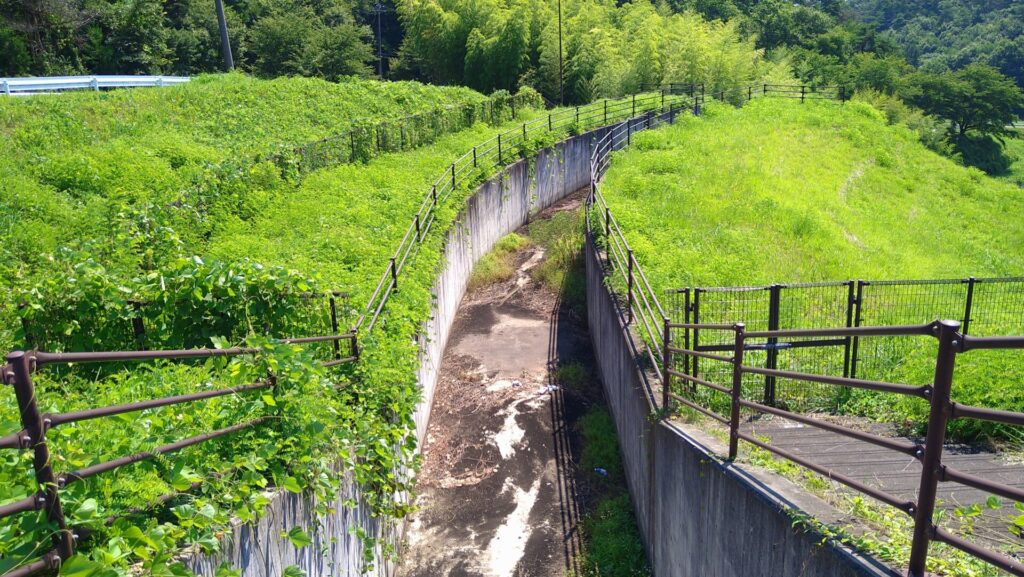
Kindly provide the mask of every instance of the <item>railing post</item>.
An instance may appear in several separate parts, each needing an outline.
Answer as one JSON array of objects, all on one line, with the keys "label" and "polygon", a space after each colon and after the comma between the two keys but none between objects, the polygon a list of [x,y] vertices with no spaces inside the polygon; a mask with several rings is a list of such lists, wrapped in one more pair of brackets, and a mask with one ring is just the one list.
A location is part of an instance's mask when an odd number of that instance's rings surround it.
[{"label": "railing post", "polygon": [[451,182],[452,190],[454,193],[454,191],[456,187],[456,178],[455,163],[451,163]]},{"label": "railing post", "polygon": [[[692,312],[693,310],[692,322],[695,326],[700,324],[700,288],[694,288],[693,295],[693,301]],[[700,333],[699,329],[695,328],[692,331],[693,337],[692,346],[692,350],[699,350],[699,337]],[[699,357],[692,357],[692,376],[697,377],[699,370]],[[693,389],[696,390],[695,383]]]},{"label": "railing post", "polygon": [[55,551],[61,560],[69,558],[73,554],[74,540],[72,532],[68,527],[63,512],[59,494],[60,484],[53,471],[51,458],[45,436],[48,426],[39,410],[35,388],[31,376],[35,360],[31,353],[16,351],[7,355],[6,359],[9,364],[4,370],[4,380],[14,386],[25,437],[24,442],[33,449],[33,466],[36,478],[43,494],[44,506],[48,519],[59,528],[52,536]]},{"label": "railing post", "polygon": [[422,242],[421,233],[421,224],[420,213],[416,213],[414,216],[415,232],[415,236],[416,242]]},{"label": "railing post", "polygon": [[[782,286],[777,284],[770,287],[768,319],[768,330],[771,331],[779,330],[779,314]],[[764,399],[764,404],[774,406],[776,402],[776,377],[767,374],[765,378]],[[778,359],[777,338],[771,338],[767,339],[768,349],[766,352],[766,368],[773,370],[777,369]]]},{"label": "railing post", "polygon": [[[337,336],[338,334],[338,325],[335,295],[332,291],[329,297],[330,318],[331,322],[332,335]],[[336,339],[333,342],[334,355],[336,359],[340,359],[340,341]]]},{"label": "railing post", "polygon": [[[853,317],[856,300],[855,284],[852,280],[847,283],[848,289],[846,315],[846,322],[845,326],[849,328],[853,326]],[[851,377],[851,360],[853,337],[847,336],[844,340],[844,362],[843,375],[845,379]]]},{"label": "railing post", "polygon": [[604,120],[603,124],[607,126],[608,120],[608,99],[606,98],[605,97],[603,105],[604,109]]},{"label": "railing post", "polygon": [[768,86],[767,84],[763,84],[763,87],[762,96],[766,96],[768,91]]},{"label": "railing post", "polygon": [[632,123],[631,120],[633,119],[628,119],[626,120],[627,128],[627,143],[626,141],[627,146],[631,144]]},{"label": "railing post", "polygon": [[752,86],[748,86],[748,101],[752,100]]},{"label": "railing post", "polygon": [[478,166],[477,155],[477,148],[475,145],[472,150],[473,156],[473,163],[475,169]]},{"label": "railing post", "polygon": [[968,334],[971,319],[974,295],[976,280],[973,276],[967,279],[967,285],[968,285],[965,304],[965,309],[961,332],[964,334]]},{"label": "railing post", "polygon": [[801,85],[801,103],[804,103],[805,99],[806,90],[806,86],[805,85]]},{"label": "railing post", "polygon": [[606,238],[610,238],[610,208],[606,207],[605,210],[605,234]]},{"label": "railing post", "polygon": [[7,80],[3,80],[2,83],[3,92],[7,95],[9,96],[11,94],[9,82]]},{"label": "railing post", "polygon": [[404,125],[400,125],[400,150],[404,150],[405,148],[405,136]]},{"label": "railing post", "polygon": [[517,115],[515,103],[515,99],[514,97],[510,99],[511,110],[512,114],[512,119],[516,119]]},{"label": "railing post", "polygon": [[[687,288],[682,290],[684,291],[684,303],[683,316],[685,324],[690,324],[690,320],[692,308],[690,297],[690,289]],[[690,329],[688,328],[683,330],[683,347],[690,350]],[[685,374],[690,374],[690,367],[691,359],[690,355],[684,355],[683,370]]]},{"label": "railing post", "polygon": [[497,139],[497,146],[498,152],[499,166],[503,165],[502,151],[501,134],[498,134]]},{"label": "railing post", "polygon": [[635,92],[632,96],[632,112],[631,116],[635,116],[636,114],[636,95]]},{"label": "railing post", "polygon": [[390,268],[392,280],[393,289],[396,293],[398,289],[398,277],[396,260],[393,256],[390,260]]},{"label": "railing post", "polygon": [[738,454],[739,428],[742,391],[743,360],[745,341],[745,324],[737,323],[734,327],[735,335],[731,397],[729,449],[729,461],[735,460]]},{"label": "railing post", "polygon": [[661,90],[661,101],[660,108],[663,112],[664,111],[665,101],[665,90],[663,87]]},{"label": "railing post", "polygon": [[549,131],[553,130],[552,119],[552,115],[550,112],[548,115],[548,129]]},{"label": "railing post", "polygon": [[627,268],[628,272],[627,281],[628,317],[628,324],[632,324],[634,321],[633,307],[634,303],[634,261],[632,249],[627,249]]},{"label": "railing post", "polygon": [[131,301],[133,312],[132,323],[134,336],[141,350],[145,350],[145,326],[143,317],[141,316],[142,308],[142,303],[138,301]]},{"label": "railing post", "polygon": [[670,319],[667,317],[663,317],[663,360],[662,375],[663,377],[662,406],[666,419],[671,412],[670,397],[671,385],[672,381],[670,371],[672,358],[670,349],[671,343],[671,334]]},{"label": "railing post", "polygon": [[[868,285],[868,281],[857,280],[856,295],[854,303],[854,318],[853,327],[860,327],[862,322],[863,299],[864,291],[864,287]],[[859,350],[859,337],[855,336],[853,338],[850,362],[850,378],[857,378],[857,374]]]},{"label": "railing post", "polygon": [[579,128],[579,119],[580,107],[576,105],[575,112],[575,123],[577,127],[577,131]]},{"label": "railing post", "polygon": [[437,186],[433,184],[431,194],[432,199],[432,203],[435,207],[437,204]]},{"label": "railing post", "polygon": [[946,426],[952,410],[950,394],[960,336],[958,332],[961,323],[954,321],[941,321],[934,326],[939,343],[932,390],[930,397],[930,408],[917,504],[914,514],[915,520],[908,572],[908,577],[924,577],[930,539],[934,534],[933,516],[935,507],[937,485],[941,474],[943,446],[946,432]]}]

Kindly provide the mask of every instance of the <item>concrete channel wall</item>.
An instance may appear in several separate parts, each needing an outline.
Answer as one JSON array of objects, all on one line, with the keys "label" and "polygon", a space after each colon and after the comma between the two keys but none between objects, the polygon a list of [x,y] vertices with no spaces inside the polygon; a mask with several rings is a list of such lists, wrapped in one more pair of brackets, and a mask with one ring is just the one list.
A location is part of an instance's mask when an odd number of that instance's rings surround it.
[{"label": "concrete channel wall", "polygon": [[[440,364],[454,318],[475,264],[501,238],[526,223],[530,216],[590,183],[590,158],[592,145],[607,129],[599,129],[565,140],[539,151],[536,160],[512,163],[479,187],[446,236],[443,265],[432,291],[435,296],[435,313],[425,324],[420,338],[421,360],[418,378],[423,394],[422,401],[414,416],[418,438],[422,444],[429,418]],[[275,495],[264,516],[254,525],[239,525],[222,542],[222,551],[215,555],[190,557],[185,563],[199,575],[213,576],[221,562],[242,570],[243,577],[280,577],[285,566],[296,565],[310,577],[364,575],[362,542],[349,532],[354,528],[372,535],[385,535],[388,542],[397,543],[400,539],[401,528],[385,526],[364,507],[352,510],[344,505],[347,500],[361,501],[359,487],[347,481],[332,506],[335,514],[316,516],[313,503],[305,496],[285,493]],[[314,540],[313,545],[298,550],[280,535],[296,526],[305,528]],[[379,550],[375,569],[364,574],[371,576],[387,576],[393,573],[392,563],[380,560]]]},{"label": "concrete channel wall", "polygon": [[821,536],[795,527],[788,511],[796,508],[828,522],[837,513],[776,476],[723,462],[690,430],[673,423],[655,420],[652,414],[655,396],[648,376],[639,369],[636,341],[626,325],[623,309],[606,285],[604,264],[592,242],[587,241],[586,258],[588,320],[599,369],[616,427],[638,524],[655,577],[812,577],[896,576],[896,572],[875,561],[823,540]]}]

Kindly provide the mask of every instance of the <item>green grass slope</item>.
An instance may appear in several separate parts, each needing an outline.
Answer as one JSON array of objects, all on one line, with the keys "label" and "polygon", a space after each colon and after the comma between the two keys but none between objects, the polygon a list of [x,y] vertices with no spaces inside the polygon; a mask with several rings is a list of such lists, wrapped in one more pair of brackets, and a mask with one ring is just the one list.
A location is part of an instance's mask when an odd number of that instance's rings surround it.
[{"label": "green grass slope", "polygon": [[269,163],[254,162],[267,154],[345,131],[355,122],[392,118],[458,104],[484,101],[486,97],[469,89],[433,87],[411,82],[390,83],[353,79],[338,83],[302,78],[284,78],[267,81],[234,74],[200,77],[180,87],[0,99],[0,138],[6,145],[0,149],[0,270],[8,283],[32,284],[34,274],[53,270],[52,258],[68,251],[84,251],[114,271],[157,267],[160,257],[181,248],[195,255],[219,221],[233,214],[244,218],[262,209],[265,201],[287,185]]},{"label": "green grass slope", "polygon": [[710,104],[701,118],[685,117],[674,127],[637,135],[631,148],[618,154],[607,176],[603,192],[657,290],[687,286],[723,286],[853,279],[930,278],[1013,275],[1024,271],[1024,197],[1017,186],[986,177],[981,171],[965,168],[924,148],[910,131],[888,125],[877,112],[864,104],[807,103],[765,99],[739,109]]}]

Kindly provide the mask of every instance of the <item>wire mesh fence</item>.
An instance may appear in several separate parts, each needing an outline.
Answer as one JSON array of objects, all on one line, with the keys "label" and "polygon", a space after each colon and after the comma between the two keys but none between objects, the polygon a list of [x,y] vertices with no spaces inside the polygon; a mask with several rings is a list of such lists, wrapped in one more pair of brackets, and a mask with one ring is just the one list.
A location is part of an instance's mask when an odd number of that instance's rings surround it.
[{"label": "wire mesh fence", "polygon": [[[810,326],[848,327],[912,325],[930,322],[937,318],[961,321],[965,335],[994,336],[1024,333],[1024,277],[1005,278],[856,281],[744,287],[698,287],[669,291],[667,300],[669,317],[678,322],[698,324],[724,324],[745,323],[749,331],[793,329]],[[897,364],[928,361],[921,357],[909,354],[916,345],[913,338],[856,336],[829,339],[813,338],[792,338],[783,342],[773,338],[747,345],[745,363],[764,368],[868,379],[883,379]],[[744,394],[763,398],[765,403],[800,410],[832,409],[842,402],[841,389],[809,382],[781,382],[773,376],[745,375]],[[724,333],[703,333],[697,328],[677,332],[672,345],[698,351],[727,353],[732,347],[731,335]],[[679,358],[676,370],[716,383],[727,383],[731,377],[731,366],[711,359]],[[718,399],[716,391],[700,391],[705,395]]]}]

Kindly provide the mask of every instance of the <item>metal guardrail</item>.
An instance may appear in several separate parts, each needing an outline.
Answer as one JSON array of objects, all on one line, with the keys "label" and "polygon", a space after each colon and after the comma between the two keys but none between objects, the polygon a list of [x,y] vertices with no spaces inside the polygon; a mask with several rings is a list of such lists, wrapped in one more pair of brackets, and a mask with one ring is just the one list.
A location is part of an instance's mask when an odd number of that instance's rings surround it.
[{"label": "metal guardrail", "polygon": [[46,77],[18,77],[0,78],[0,92],[9,95],[25,95],[39,93],[59,92],[69,90],[94,90],[135,87],[159,87],[183,84],[190,81],[190,77],[174,76],[95,75],[91,76]]},{"label": "metal guardrail", "polygon": [[[942,463],[948,421],[952,419],[968,418],[1024,427],[1024,413],[957,404],[950,398],[956,357],[974,350],[1024,349],[1024,337],[982,337],[966,335],[958,321],[938,321],[926,324],[893,326],[843,326],[836,328],[747,331],[743,323],[692,323],[668,318],[600,190],[600,181],[608,167],[611,152],[629,145],[633,132],[675,120],[672,115],[638,124],[623,122],[597,142],[591,158],[592,191],[587,201],[587,242],[604,249],[607,275],[625,284],[624,322],[635,329],[647,345],[643,352],[661,383],[660,407],[663,417],[671,415],[674,404],[684,405],[729,428],[729,460],[735,460],[741,440],[786,459],[900,510],[915,518],[908,574],[912,577],[925,577],[929,545],[934,541],[945,543],[1013,575],[1024,577],[1024,565],[1018,560],[980,546],[955,535],[935,523],[936,493],[939,482],[955,482],[1024,504],[1024,490],[959,471]],[[938,339],[934,378],[930,385],[920,386],[750,366],[743,360],[748,350],[771,350],[782,340],[813,338],[839,342],[866,337],[920,338],[926,336]],[[746,374],[916,397],[930,404],[926,440],[921,443],[879,436],[744,398],[742,385]],[[905,500],[740,431],[740,416],[743,409],[774,415],[909,455],[923,464],[916,502]],[[691,392],[699,387],[729,397],[729,415],[718,414],[695,396],[675,393],[674,382],[683,381]],[[728,366],[731,374],[727,383],[716,383],[691,373],[689,361],[698,358]],[[722,352],[690,349],[688,335],[698,332],[731,334],[731,347],[721,347]],[[777,94],[788,98],[812,99],[807,90],[790,88]],[[774,95],[772,87],[763,85],[760,91],[751,86],[747,98]],[[702,90],[694,93],[693,108],[698,113],[704,96]],[[686,338],[673,340],[676,331],[682,331]],[[842,100],[844,95],[838,91],[833,99]]]},{"label": "metal guardrail", "polygon": [[[46,367],[84,363],[135,362],[257,355],[259,348],[196,349],[52,353],[39,351],[15,351],[6,356],[7,365],[0,367],[0,381],[15,388],[23,430],[0,437],[0,449],[33,451],[33,468],[40,490],[24,499],[0,506],[0,518],[42,510],[55,526],[50,551],[5,573],[1,577],[22,577],[56,569],[74,553],[78,536],[76,528],[69,526],[62,508],[60,493],[63,488],[74,482],[264,424],[274,417],[265,416],[184,439],[143,452],[114,459],[73,471],[55,471],[46,436],[49,430],[64,424],[113,416],[146,409],[189,403],[214,397],[241,394],[278,387],[277,378],[270,373],[265,380],[247,385],[71,412],[42,414],[32,374]],[[530,138],[565,129],[578,133],[588,129],[665,110],[678,110],[684,98],[663,90],[657,93],[635,95],[625,99],[601,101],[590,105],[553,112],[505,132],[475,147],[451,164],[432,186],[422,203],[354,327],[339,335],[334,299],[342,293],[329,293],[333,334],[284,339],[284,344],[334,343],[334,358],[320,363],[325,367],[334,367],[359,360],[359,337],[373,330],[389,298],[398,289],[398,281],[410,258],[415,255],[437,217],[437,208],[463,184],[471,184],[487,170],[525,156],[529,153]],[[339,350],[342,342],[350,343],[345,352]]]}]

